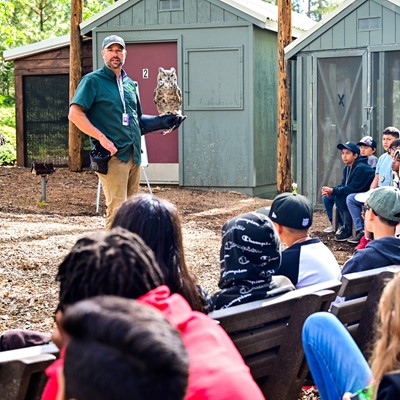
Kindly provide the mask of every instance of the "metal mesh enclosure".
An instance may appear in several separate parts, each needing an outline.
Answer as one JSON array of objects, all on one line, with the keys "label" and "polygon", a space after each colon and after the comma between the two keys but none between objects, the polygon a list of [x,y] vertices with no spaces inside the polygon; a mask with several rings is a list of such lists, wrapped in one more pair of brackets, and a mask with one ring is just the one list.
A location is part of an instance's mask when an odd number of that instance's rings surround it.
[{"label": "metal mesh enclosure", "polygon": [[[24,135],[26,146],[25,161],[25,165],[30,166],[34,161],[45,162],[50,162],[57,166],[64,166],[68,165],[68,121],[69,97],[69,76],[65,74],[53,75],[25,76],[23,81],[24,111]],[[90,147],[87,135],[83,135],[84,159],[87,164],[85,154]]]}]

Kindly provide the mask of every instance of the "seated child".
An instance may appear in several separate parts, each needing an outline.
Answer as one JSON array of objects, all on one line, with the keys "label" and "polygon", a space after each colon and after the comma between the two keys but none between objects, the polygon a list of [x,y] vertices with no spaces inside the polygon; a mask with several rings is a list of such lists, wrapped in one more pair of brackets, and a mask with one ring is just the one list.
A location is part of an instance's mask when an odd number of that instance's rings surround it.
[{"label": "seated child", "polygon": [[175,400],[183,400],[187,389],[189,373],[189,357],[178,331],[156,310],[131,300],[113,296],[98,296],[77,303],[68,308],[63,316],[60,327],[69,337],[69,342],[65,349],[63,373],[65,390],[60,386],[58,399],[101,400],[129,400],[133,398],[140,400],[156,399]]},{"label": "seated child", "polygon": [[281,260],[280,242],[279,237],[271,221],[267,216],[257,213],[250,213],[241,215],[226,222],[222,229],[222,241],[220,253],[220,260],[221,272],[218,286],[222,289],[213,295],[211,301],[213,310],[222,309],[278,295],[294,289],[294,287],[286,277],[277,277],[272,276],[279,267]]},{"label": "seated child", "polygon": [[[117,227],[106,233],[102,232],[92,234],[79,240],[60,265],[56,279],[60,282],[59,304],[56,315],[57,324],[61,323],[62,318],[68,307],[79,301],[100,295],[112,295],[132,299],[160,310],[165,317],[179,332],[190,357],[189,382],[185,399],[246,400],[250,398],[255,400],[264,399],[263,395],[251,376],[249,369],[226,332],[211,319],[201,312],[193,311],[187,301],[177,293],[171,294],[169,288],[165,286],[164,277],[152,251],[139,236],[122,228]],[[62,357],[46,370],[50,377],[41,400],[54,400],[58,389],[58,374],[63,361]],[[56,331],[53,337],[62,346],[67,344],[68,338]]]},{"label": "seated child", "polygon": [[360,194],[356,198],[364,197],[365,207],[365,214],[364,216],[366,229],[374,235],[374,240],[370,241],[364,249],[356,251],[353,255],[344,265],[342,269],[343,274],[363,271],[371,269],[383,267],[395,264],[400,264],[400,239],[394,237],[396,226],[400,221],[400,190],[391,186],[384,186],[372,190],[366,193]]},{"label": "seated child", "polygon": [[367,156],[368,158],[368,163],[374,170],[376,167],[378,159],[375,155],[377,144],[375,140],[370,136],[364,136],[357,144],[360,148],[360,156]]},{"label": "seated child", "polygon": [[343,224],[337,231],[335,237],[336,241],[344,241],[351,237],[352,231],[352,219],[346,204],[346,199],[349,194],[354,193],[364,192],[368,190],[374,178],[374,170],[368,164],[368,158],[364,156],[360,156],[360,149],[354,142],[348,142],[336,145],[341,152],[342,160],[345,165],[343,172],[343,177],[341,183],[334,187],[322,186],[321,193],[324,199],[334,194],[337,209],[340,214]]},{"label": "seated child", "polygon": [[153,250],[157,262],[164,276],[165,283],[170,289],[172,293],[177,293],[183,296],[188,302],[193,310],[204,312],[208,311],[207,305],[206,294],[197,284],[195,277],[192,275],[186,264],[183,244],[181,223],[178,211],[174,205],[168,201],[148,194],[140,194],[130,198],[123,203],[118,210],[112,223],[112,228],[119,226],[135,233],[143,239],[146,244]]},{"label": "seated child", "polygon": [[308,234],[313,221],[313,208],[311,202],[304,196],[299,194],[283,193],[276,197],[273,201],[269,211],[269,216],[276,228],[281,240],[288,246],[282,253],[282,261],[281,266],[277,269],[276,274],[288,277],[297,289],[324,282],[330,280],[341,280],[341,275],[340,268],[334,256],[327,246],[322,243],[319,238],[313,238]]}]

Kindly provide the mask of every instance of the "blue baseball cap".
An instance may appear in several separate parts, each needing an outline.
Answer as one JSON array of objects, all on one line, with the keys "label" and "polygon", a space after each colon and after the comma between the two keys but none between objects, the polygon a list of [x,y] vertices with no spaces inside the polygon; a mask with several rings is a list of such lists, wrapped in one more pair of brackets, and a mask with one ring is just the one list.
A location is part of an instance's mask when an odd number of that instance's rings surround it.
[{"label": "blue baseball cap", "polygon": [[337,148],[340,150],[347,149],[354,153],[359,155],[360,153],[360,149],[357,145],[356,143],[349,141],[347,142],[341,145],[341,143],[337,145]]}]

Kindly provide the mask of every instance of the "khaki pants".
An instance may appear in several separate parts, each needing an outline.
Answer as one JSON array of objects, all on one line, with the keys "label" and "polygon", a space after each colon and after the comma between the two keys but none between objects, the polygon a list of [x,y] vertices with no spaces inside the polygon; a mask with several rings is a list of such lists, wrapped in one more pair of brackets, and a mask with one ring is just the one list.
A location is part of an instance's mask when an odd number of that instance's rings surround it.
[{"label": "khaki pants", "polygon": [[133,196],[138,192],[140,179],[140,165],[135,165],[132,158],[126,163],[113,156],[109,161],[108,166],[108,172],[106,175],[97,173],[102,185],[106,201],[107,210],[106,213],[106,231],[110,230],[113,219],[120,205],[129,197]]}]

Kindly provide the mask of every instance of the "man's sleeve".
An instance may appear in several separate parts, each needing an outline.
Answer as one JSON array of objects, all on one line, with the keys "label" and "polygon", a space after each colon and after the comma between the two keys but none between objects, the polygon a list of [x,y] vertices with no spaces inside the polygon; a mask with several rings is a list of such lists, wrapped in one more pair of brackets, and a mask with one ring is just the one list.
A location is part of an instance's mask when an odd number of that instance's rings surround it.
[{"label": "man's sleeve", "polygon": [[94,102],[96,97],[97,92],[96,87],[95,81],[89,77],[86,76],[82,78],[72,99],[70,105],[76,104],[82,107],[85,112],[90,109]]}]

